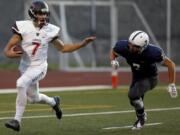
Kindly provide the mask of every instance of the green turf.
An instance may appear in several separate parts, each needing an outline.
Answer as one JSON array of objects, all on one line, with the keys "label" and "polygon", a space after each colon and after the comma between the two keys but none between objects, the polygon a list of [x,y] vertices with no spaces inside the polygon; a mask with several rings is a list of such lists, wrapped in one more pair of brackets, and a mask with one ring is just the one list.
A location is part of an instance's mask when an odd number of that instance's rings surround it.
[{"label": "green turf", "polygon": [[[63,92],[57,92],[45,93],[50,96],[59,95],[62,100],[62,105],[64,116],[61,121],[57,120],[51,110],[47,105],[29,105],[28,103],[24,116],[43,116],[47,115],[51,117],[43,118],[33,118],[31,119],[27,118],[23,119],[21,130],[19,134],[4,127],[4,122],[8,120],[4,117],[14,117],[15,103],[16,94],[0,94],[0,135],[132,135],[168,135],[170,134],[175,135],[179,135],[180,131],[180,109],[173,110],[159,111],[148,111],[148,119],[147,123],[161,123],[160,125],[154,126],[148,126],[138,131],[133,131],[129,128],[123,129],[112,129],[106,130],[102,128],[111,127],[120,127],[134,124],[135,116],[134,112],[99,115],[73,116],[69,116],[72,114],[96,113],[103,112],[110,112],[131,110],[133,109],[129,104],[127,96],[127,89],[120,89],[116,90],[107,90],[85,91]],[[145,97],[145,106],[147,110],[151,109],[160,108],[167,108],[180,107],[180,98],[171,99],[168,94],[165,90],[156,88],[156,89],[152,91],[147,93]]]}]

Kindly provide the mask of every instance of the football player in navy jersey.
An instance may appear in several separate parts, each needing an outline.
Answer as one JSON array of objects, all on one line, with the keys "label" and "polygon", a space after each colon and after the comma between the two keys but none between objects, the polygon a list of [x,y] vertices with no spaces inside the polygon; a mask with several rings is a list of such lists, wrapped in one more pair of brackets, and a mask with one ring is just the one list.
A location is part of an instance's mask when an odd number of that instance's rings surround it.
[{"label": "football player in navy jersey", "polygon": [[158,72],[157,68],[156,63],[160,63],[168,68],[168,75],[169,79],[168,92],[169,92],[171,97],[174,98],[178,95],[175,84],[175,66],[174,62],[167,57],[164,53],[162,49],[156,46],[149,43],[149,37],[147,33],[137,30],[139,31],[135,31],[130,35],[128,40],[121,40],[117,42],[111,51],[110,58],[112,67],[116,69],[119,67],[119,62],[115,59],[120,56],[124,57],[129,65],[130,65],[132,72],[132,82],[129,89],[128,95],[130,102],[130,103],[134,108],[136,113],[137,119],[137,120],[134,124],[132,129],[139,129],[143,127],[147,118],[147,115],[144,109],[143,99],[146,92],[153,89],[157,84],[158,80],[157,78]]},{"label": "football player in navy jersey", "polygon": [[[16,21],[14,26],[12,27],[13,33],[11,38],[4,49],[4,53],[7,57],[11,58],[15,58],[20,57],[21,59],[19,67],[19,70],[21,74],[16,83],[17,90],[16,107],[16,111],[15,115],[13,119],[6,122],[5,126],[16,131],[20,131],[23,114],[24,113],[27,102],[32,103],[48,104],[55,112],[57,118],[61,120],[62,112],[60,106],[60,98],[56,96],[54,97],[50,97],[44,94],[39,92],[39,81],[43,79],[46,75],[48,64],[47,62],[48,52],[49,43],[52,43],[57,50],[63,53],[68,52],[72,52],[77,50],[87,45],[91,42],[96,38],[93,36],[88,37],[78,43],[64,43],[59,37],[60,28],[50,23],[49,22],[49,17],[50,13],[49,8],[46,2],[42,0],[34,0],[30,6],[28,12],[31,19],[27,20]],[[15,51],[14,47],[17,45],[21,45],[22,50]]]}]

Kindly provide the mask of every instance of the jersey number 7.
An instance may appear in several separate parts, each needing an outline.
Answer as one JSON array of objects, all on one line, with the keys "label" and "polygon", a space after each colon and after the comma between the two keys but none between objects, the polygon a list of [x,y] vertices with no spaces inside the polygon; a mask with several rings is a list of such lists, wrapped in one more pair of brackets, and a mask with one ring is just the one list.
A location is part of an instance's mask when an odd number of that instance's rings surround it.
[{"label": "jersey number 7", "polygon": [[34,47],[32,51],[32,55],[33,57],[36,53],[40,45],[41,44],[37,42],[33,42]]}]

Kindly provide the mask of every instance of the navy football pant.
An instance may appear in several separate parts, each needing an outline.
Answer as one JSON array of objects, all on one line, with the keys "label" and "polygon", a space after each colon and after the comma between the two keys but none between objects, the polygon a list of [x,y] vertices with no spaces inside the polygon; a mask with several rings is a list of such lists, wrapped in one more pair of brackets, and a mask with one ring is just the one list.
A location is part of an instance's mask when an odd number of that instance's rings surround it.
[{"label": "navy football pant", "polygon": [[136,114],[139,115],[144,114],[144,108],[143,99],[146,92],[153,89],[157,84],[158,80],[157,77],[148,77],[150,78],[137,79],[139,80],[133,79],[133,80],[131,85],[129,89],[128,96],[131,104],[135,109],[136,110]]}]

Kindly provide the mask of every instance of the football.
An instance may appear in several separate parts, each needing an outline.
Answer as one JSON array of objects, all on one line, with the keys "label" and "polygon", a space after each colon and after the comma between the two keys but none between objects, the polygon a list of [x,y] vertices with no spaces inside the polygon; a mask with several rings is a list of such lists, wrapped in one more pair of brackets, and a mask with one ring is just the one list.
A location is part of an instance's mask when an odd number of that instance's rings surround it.
[{"label": "football", "polygon": [[13,48],[14,51],[21,51],[22,54],[23,52],[23,50],[21,46],[19,45],[15,45]]}]

